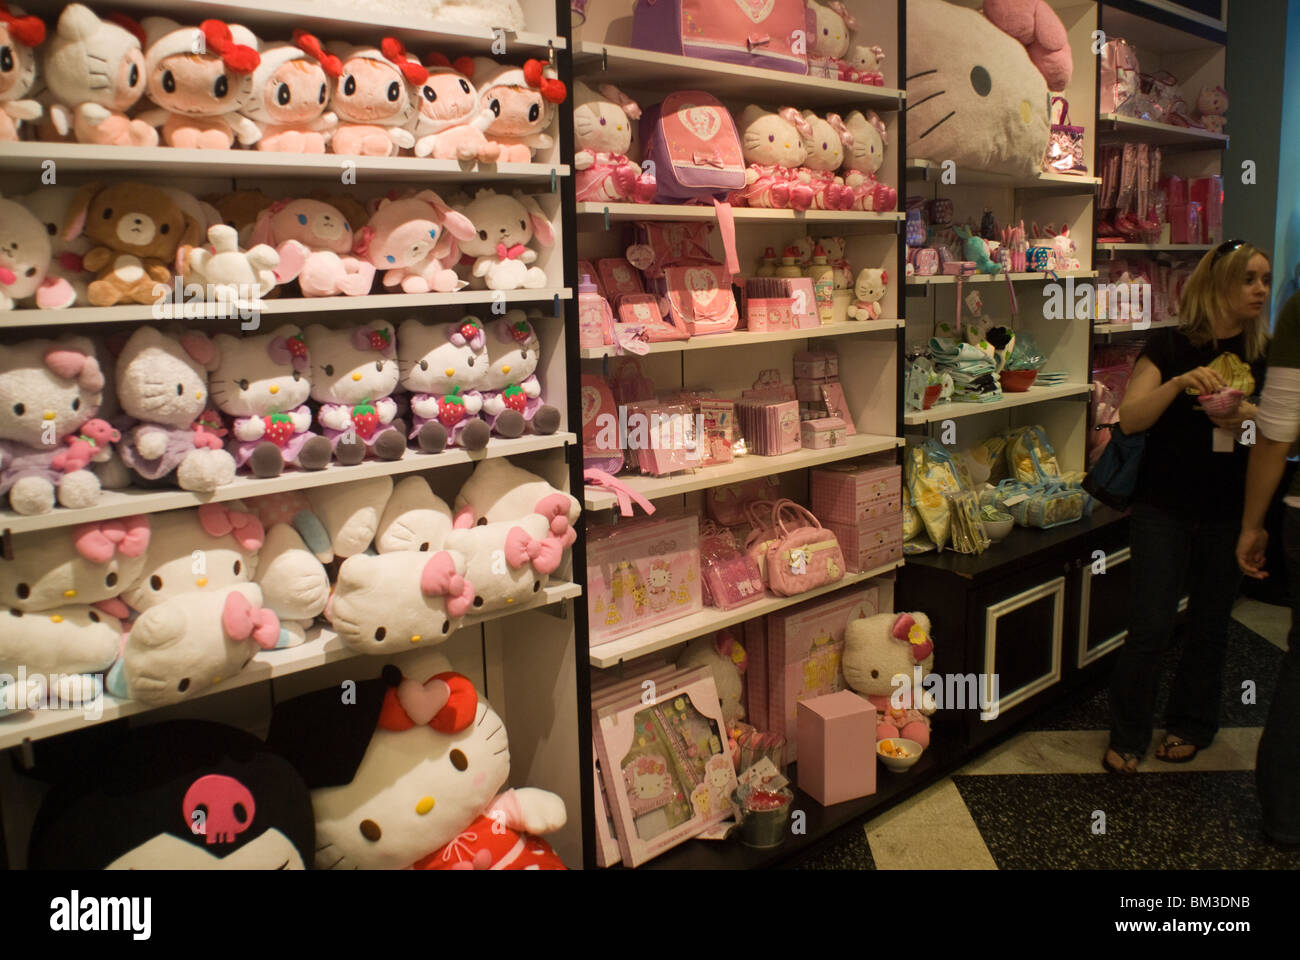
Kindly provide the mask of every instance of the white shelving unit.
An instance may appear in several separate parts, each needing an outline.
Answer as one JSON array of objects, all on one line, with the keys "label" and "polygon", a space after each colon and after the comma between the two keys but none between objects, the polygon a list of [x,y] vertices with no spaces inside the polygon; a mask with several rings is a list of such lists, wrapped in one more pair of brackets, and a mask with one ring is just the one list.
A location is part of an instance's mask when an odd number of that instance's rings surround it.
[{"label": "white shelving unit", "polygon": [[1103,140],[1140,141],[1166,146],[1181,146],[1202,149],[1227,148],[1229,135],[1196,128],[1181,127],[1161,122],[1115,114],[1101,114],[1098,118],[1102,127],[1101,133]]},{"label": "white shelving unit", "polygon": [[911,426],[940,422],[951,419],[990,413],[1047,401],[1088,394],[1091,388],[1087,383],[1069,383],[1042,387],[1032,386],[1025,392],[1004,392],[1000,399],[986,403],[970,402],[953,402],[938,404],[927,410],[905,412],[904,423]]},{"label": "white shelving unit", "polygon": [[[1047,282],[1056,279],[1063,280],[1067,278],[1086,279],[1098,277],[1097,271],[1090,270],[1060,272],[1053,275],[1042,272],[1018,272],[1009,274],[1012,282]],[[930,276],[915,276],[906,278],[906,283],[910,286],[956,285],[959,277],[953,275],[934,275]],[[963,284],[974,283],[1006,283],[1007,274],[976,274],[960,277]]]},{"label": "white shelving unit", "polygon": [[[897,319],[881,319],[872,321],[849,321],[825,324],[816,327],[764,332],[739,331],[731,333],[692,337],[688,340],[659,342],[646,345],[648,354],[670,353],[765,343],[796,341],[870,333],[904,327],[904,321]],[[580,354],[583,359],[595,359],[619,356],[614,345],[597,348],[582,348]]]},{"label": "white shelving unit", "polygon": [[[780,223],[787,224],[810,223],[859,226],[874,225],[892,228],[906,217],[902,212],[873,212],[826,210],[797,211],[789,209],[775,209],[735,207],[732,214],[739,223]],[[579,218],[602,218],[611,222],[716,220],[716,212],[712,206],[698,205],[581,202],[577,211]]]}]

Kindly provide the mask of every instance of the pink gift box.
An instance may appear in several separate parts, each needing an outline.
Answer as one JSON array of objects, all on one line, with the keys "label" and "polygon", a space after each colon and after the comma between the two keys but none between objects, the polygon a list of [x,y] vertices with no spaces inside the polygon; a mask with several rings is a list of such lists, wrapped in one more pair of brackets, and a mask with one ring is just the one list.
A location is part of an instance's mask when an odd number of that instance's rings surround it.
[{"label": "pink gift box", "polygon": [[698,516],[656,519],[588,528],[587,569],[590,646],[594,646],[698,612],[703,608],[700,578],[699,529]]},{"label": "pink gift box", "polygon": [[882,602],[880,585],[873,585],[845,590],[767,616],[768,729],[786,736],[794,762],[797,739],[797,705],[801,701],[846,689],[841,666],[845,630],[849,620],[871,616],[892,605],[892,591]]},{"label": "pink gift box", "polygon": [[1220,175],[1192,180],[1190,186],[1190,199],[1201,204],[1203,213],[1201,224],[1201,242],[1207,244],[1220,244],[1222,236],[1223,200],[1224,193],[1223,180]]},{"label": "pink gift box", "polygon": [[798,786],[825,807],[876,793],[876,711],[870,702],[849,690],[842,690],[836,693],[805,700],[797,705]]},{"label": "pink gift box", "polygon": [[[811,511],[825,523],[832,522],[853,524],[870,515],[879,515],[878,503],[882,501],[901,502],[901,467],[893,464],[883,465],[864,460],[848,463],[830,465],[814,469],[811,476]],[[866,511],[875,508],[871,514]]]},{"label": "pink gift box", "polygon": [[801,378],[811,380],[824,380],[837,378],[839,372],[838,355],[828,351],[802,351],[794,355],[793,362],[793,371],[796,381]]},{"label": "pink gift box", "polygon": [[826,417],[817,419],[802,421],[801,426],[801,441],[804,449],[827,449],[842,446],[847,442],[847,433],[845,422],[837,417]]},{"label": "pink gift box", "polygon": [[747,329],[754,332],[765,332],[791,329],[793,325],[793,311],[794,301],[789,298],[752,298],[747,299]]},{"label": "pink gift box", "polygon": [[1200,244],[1202,240],[1202,227],[1203,209],[1200,203],[1192,201],[1185,204],[1175,204],[1168,208],[1171,230],[1171,242],[1177,244]]},{"label": "pink gift box", "polygon": [[830,522],[823,524],[835,534],[844,555],[846,567],[850,572],[864,572],[902,559],[902,517],[899,505],[895,502],[894,513],[850,524]]}]

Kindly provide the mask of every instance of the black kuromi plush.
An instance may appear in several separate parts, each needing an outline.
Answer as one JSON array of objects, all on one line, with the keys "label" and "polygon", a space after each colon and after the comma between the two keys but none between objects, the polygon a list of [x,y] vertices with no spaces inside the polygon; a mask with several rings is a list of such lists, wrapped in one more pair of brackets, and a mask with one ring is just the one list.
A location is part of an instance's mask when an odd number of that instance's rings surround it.
[{"label": "black kuromi plush", "polygon": [[113,745],[52,787],[38,814],[29,845],[28,867],[38,869],[304,869],[312,862],[315,832],[310,793],[293,767],[254,736],[235,728],[207,721],[179,720],[127,731],[120,745]]}]

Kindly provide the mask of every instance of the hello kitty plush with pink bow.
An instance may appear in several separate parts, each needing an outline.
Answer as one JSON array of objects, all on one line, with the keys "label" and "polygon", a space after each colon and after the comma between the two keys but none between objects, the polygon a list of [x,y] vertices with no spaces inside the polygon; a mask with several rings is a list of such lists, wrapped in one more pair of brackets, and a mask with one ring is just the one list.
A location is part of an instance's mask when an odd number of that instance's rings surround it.
[{"label": "hello kitty plush with pink bow", "polygon": [[415,156],[492,163],[498,162],[502,146],[487,139],[484,132],[494,120],[494,114],[483,105],[477,91],[471,81],[476,67],[470,57],[461,57],[452,63],[445,55],[434,53],[425,58],[428,75],[417,94],[419,116],[415,129],[416,141],[414,149]]},{"label": "hello kitty plush with pink bow", "polygon": [[845,210],[853,208],[854,192],[845,186],[843,178],[835,174],[843,164],[846,148],[852,149],[853,137],[839,115],[830,113],[823,119],[811,111],[805,110],[802,115],[807,125],[802,137],[807,156],[798,174],[799,180],[814,190],[812,209]]},{"label": "hello kitty plush with pink bow", "polygon": [[463,238],[458,234],[461,252],[475,258],[471,274],[490,290],[543,289],[549,281],[546,272],[537,266],[538,253],[527,245],[535,238],[542,246],[551,246],[555,240],[552,224],[534,198],[517,190],[510,194],[499,194],[490,187],[477,191],[473,200],[462,208],[461,217],[469,226],[469,235]]},{"label": "hello kitty plush with pink bow", "polygon": [[515,521],[472,525],[466,516],[457,518],[457,526],[444,539],[444,548],[467,558],[465,576],[474,586],[473,611],[479,614],[508,608],[531,600],[549,583],[549,575],[557,570],[563,557],[564,547],[560,539],[550,536],[548,520],[540,514],[531,514]]},{"label": "hello kitty plush with pink bow", "polygon": [[897,207],[897,189],[877,181],[877,174],[883,163],[888,136],[884,121],[873,111],[864,113],[855,110],[849,114],[845,123],[849,136],[844,139],[845,149],[842,172],[845,185],[852,192],[853,200],[852,209],[867,211],[890,211]]},{"label": "hello kitty plush with pink bow", "polygon": [[743,156],[747,164],[745,189],[733,194],[732,202],[750,206],[783,209],[808,210],[816,197],[812,186],[799,180],[798,173],[807,158],[804,136],[811,136],[811,127],[794,107],[784,107],[777,113],[771,113],[756,105],[749,105],[739,118]]},{"label": "hello kitty plush with pink bow", "polygon": [[633,121],[640,118],[641,110],[638,104],[612,84],[600,84],[599,93],[579,82],[575,88],[574,124],[577,141],[575,160],[577,201],[622,201],[646,203],[654,202],[656,182],[654,175],[644,171],[627,157],[633,137]]},{"label": "hello kitty plush with pink bow", "polygon": [[488,370],[482,385],[483,395],[483,414],[490,424],[494,434],[508,438],[519,437],[530,425],[534,433],[546,435],[553,434],[560,424],[560,411],[555,407],[545,403],[541,396],[542,386],[535,372],[540,362],[540,340],[523,310],[513,309],[501,318],[492,322],[487,331],[487,348]]},{"label": "hello kitty plush with pink bow", "polygon": [[396,40],[390,37],[383,39],[379,47],[329,43],[326,48],[342,62],[341,74],[336,79],[331,103],[340,121],[331,138],[331,151],[337,154],[368,156],[395,156],[401,150],[415,147],[415,137],[412,131],[419,117],[415,93],[426,81],[429,72]]},{"label": "hello kitty plush with pink bow", "polygon": [[876,740],[882,740],[900,736],[928,747],[930,739],[930,715],[936,710],[931,696],[924,690],[896,689],[892,679],[900,675],[911,678],[919,667],[920,675],[929,675],[933,667],[934,648],[929,617],[923,612],[887,613],[851,620],[846,629],[842,663],[844,678],[848,686],[871,702],[877,713]]},{"label": "hello kitty plush with pink bow", "polygon": [[398,385],[399,373],[393,327],[388,321],[362,326],[332,329],[319,324],[309,325],[304,332],[311,363],[311,397],[320,404],[316,417],[322,433],[331,443],[336,461],[344,465],[354,465],[371,453],[383,460],[398,460],[406,451],[403,424],[397,420],[397,406],[391,395]]},{"label": "hello kitty plush with pink bow", "polygon": [[353,255],[354,236],[347,217],[333,205],[314,199],[294,199],[275,202],[258,215],[249,245],[265,244],[274,248],[280,258],[274,272],[277,283],[285,284],[296,280],[304,297],[344,296],[363,296],[370,292],[376,271],[374,265]]},{"label": "hello kitty plush with pink bow", "polygon": [[400,288],[405,293],[451,292],[466,286],[450,266],[456,262],[458,254],[457,241],[467,242],[475,238],[475,223],[463,213],[449,208],[438,194],[430,190],[421,190],[413,196],[382,200],[367,225],[357,232],[353,250],[377,269],[383,270],[383,286]]},{"label": "hello kitty plush with pink bow", "polygon": [[474,610],[475,585],[466,578],[466,557],[456,551],[440,550],[436,552],[400,551],[378,555],[358,554],[347,558],[339,567],[335,587],[323,614],[346,646],[359,653],[374,654],[411,650],[417,644],[432,645],[441,643],[462,626],[464,617]]},{"label": "hello kitty plush with pink bow", "polygon": [[887,58],[883,49],[880,45],[855,45],[849,52],[845,60],[840,66],[840,80],[875,86],[884,86],[884,76],[879,65]]},{"label": "hello kitty plush with pink bow", "polygon": [[857,27],[857,21],[848,11],[844,4],[838,0],[823,3],[816,0],[808,0],[806,13],[809,38],[808,53],[810,75],[832,79],[839,79],[846,65],[845,58],[852,46],[853,34]]}]

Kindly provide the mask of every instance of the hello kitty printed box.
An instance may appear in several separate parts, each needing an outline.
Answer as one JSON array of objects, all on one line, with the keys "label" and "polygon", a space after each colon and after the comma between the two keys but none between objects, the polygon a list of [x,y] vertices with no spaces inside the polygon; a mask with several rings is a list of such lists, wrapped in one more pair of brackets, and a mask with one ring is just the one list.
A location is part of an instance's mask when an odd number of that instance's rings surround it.
[{"label": "hello kitty printed box", "polygon": [[587,583],[591,647],[701,611],[703,606],[700,580],[699,529],[698,516],[652,519],[608,527],[589,527]]},{"label": "hello kitty printed box", "polygon": [[827,598],[814,600],[767,616],[765,641],[768,682],[768,730],[786,736],[788,761],[795,762],[798,737],[797,709],[799,702],[846,689],[841,664],[846,628],[851,619],[870,617],[883,610],[893,609],[892,581],[872,581],[867,586],[839,592]]}]

